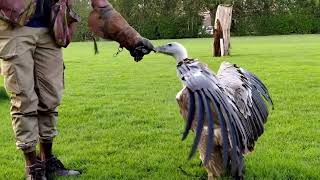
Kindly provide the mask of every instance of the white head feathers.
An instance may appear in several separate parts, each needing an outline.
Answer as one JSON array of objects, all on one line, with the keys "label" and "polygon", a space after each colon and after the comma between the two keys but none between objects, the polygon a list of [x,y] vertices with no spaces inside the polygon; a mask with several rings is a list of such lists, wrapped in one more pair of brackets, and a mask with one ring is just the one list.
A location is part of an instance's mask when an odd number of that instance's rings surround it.
[{"label": "white head feathers", "polygon": [[154,49],[159,53],[161,53],[166,54],[172,56],[176,59],[177,63],[181,62],[182,61],[187,58],[188,58],[188,54],[186,48],[182,45],[181,44],[176,42],[172,42],[162,46],[160,46]]}]

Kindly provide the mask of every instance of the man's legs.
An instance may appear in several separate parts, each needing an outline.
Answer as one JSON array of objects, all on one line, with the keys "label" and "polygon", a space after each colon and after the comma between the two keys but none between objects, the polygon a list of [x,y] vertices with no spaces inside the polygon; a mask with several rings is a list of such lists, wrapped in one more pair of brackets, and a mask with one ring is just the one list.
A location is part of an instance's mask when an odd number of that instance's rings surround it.
[{"label": "man's legs", "polygon": [[62,52],[61,48],[57,47],[53,39],[49,33],[47,29],[42,29],[39,36],[39,40],[37,44],[34,55],[35,63],[35,71],[36,91],[38,95],[39,100],[38,113],[40,149],[40,156],[41,160],[46,162],[46,168],[49,173],[60,176],[70,176],[79,175],[80,172],[65,169],[62,164],[58,159],[53,156],[52,152],[53,140],[57,133],[56,127],[58,115],[57,109],[60,104],[61,100],[64,83],[64,79],[63,75],[64,71]]},{"label": "man's legs", "polygon": [[45,179],[43,164],[36,159],[36,146],[39,132],[38,129],[38,119],[37,114],[38,102],[38,98],[34,88],[34,64],[33,55],[35,44],[35,39],[34,32],[24,27],[21,28],[17,28],[11,31],[1,32],[1,39],[4,44],[2,43],[0,55],[4,60],[2,63],[2,73],[5,78],[5,88],[11,95],[11,106],[12,124],[16,139],[17,148],[22,150],[24,154],[26,162],[27,179]]}]

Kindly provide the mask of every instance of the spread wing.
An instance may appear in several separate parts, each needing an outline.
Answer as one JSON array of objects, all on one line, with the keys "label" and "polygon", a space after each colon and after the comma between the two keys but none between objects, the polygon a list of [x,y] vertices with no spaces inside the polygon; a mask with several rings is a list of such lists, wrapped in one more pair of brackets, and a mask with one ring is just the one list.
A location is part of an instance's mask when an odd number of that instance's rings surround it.
[{"label": "spread wing", "polygon": [[[208,139],[206,149],[205,165],[206,164],[214,148],[214,143],[213,138],[215,122],[213,114],[216,114],[218,123],[221,129],[224,164],[226,168],[229,164],[231,168],[231,174],[236,175],[242,172],[244,163],[243,162],[243,153],[248,149],[247,145],[250,139],[247,134],[248,128],[246,123],[243,123],[243,118],[252,116],[252,109],[246,105],[252,101],[252,96],[257,95],[250,92],[257,92],[255,91],[251,91],[243,90],[243,98],[236,98],[232,96],[231,89],[225,87],[228,81],[220,82],[221,80],[205,65],[197,61],[189,60],[178,65],[177,72],[185,86],[188,88],[189,95],[187,123],[183,136],[183,140],[187,137],[192,124],[196,124],[195,137],[189,158],[190,158],[194,155],[199,144],[204,125],[208,126]],[[236,77],[235,79],[231,79],[231,81],[238,80]],[[241,79],[245,77],[242,73]],[[246,71],[247,74],[252,75]],[[239,102],[236,101],[240,99]]]},{"label": "spread wing", "polygon": [[268,107],[266,101],[270,103],[273,106],[272,100],[266,87],[257,76],[233,64],[224,61],[220,67],[217,77],[220,83],[224,89],[225,94],[233,101],[236,107],[235,110],[240,120],[243,132],[246,137],[245,152],[253,150],[255,141],[261,136],[264,131],[264,124],[266,123],[269,112]]}]

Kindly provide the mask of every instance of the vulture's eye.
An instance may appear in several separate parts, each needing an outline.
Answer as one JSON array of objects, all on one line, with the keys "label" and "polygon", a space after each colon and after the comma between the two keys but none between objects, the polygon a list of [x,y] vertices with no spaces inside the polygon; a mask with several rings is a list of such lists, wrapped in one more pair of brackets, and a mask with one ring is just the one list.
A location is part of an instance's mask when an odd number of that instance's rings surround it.
[{"label": "vulture's eye", "polygon": [[171,44],[167,44],[171,47],[173,45]]}]

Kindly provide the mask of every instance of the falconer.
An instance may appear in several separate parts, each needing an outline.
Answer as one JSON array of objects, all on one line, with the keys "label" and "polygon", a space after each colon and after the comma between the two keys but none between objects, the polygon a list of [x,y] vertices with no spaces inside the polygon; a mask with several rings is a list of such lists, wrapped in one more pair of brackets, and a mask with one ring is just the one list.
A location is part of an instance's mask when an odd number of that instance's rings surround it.
[{"label": "falconer", "polygon": [[[70,37],[74,27],[73,23],[78,21],[77,15],[71,10],[72,4],[67,0],[0,0],[0,58],[3,59],[1,71],[5,78],[5,88],[11,95],[11,109],[12,123],[18,149],[22,150],[25,158],[26,166],[26,176],[28,180],[45,180],[49,176],[76,176],[81,174],[79,171],[66,169],[60,161],[52,154],[53,140],[57,133],[57,123],[58,113],[57,109],[61,101],[62,94],[64,83],[63,73],[64,69],[61,46],[66,47],[71,40]],[[127,49],[136,61],[140,61],[144,55],[148,54],[153,50],[153,46],[150,41],[140,36],[112,6],[107,0],[91,0],[93,10],[89,17],[89,29],[102,38],[113,40],[118,42],[120,46]],[[40,143],[40,154],[36,155],[36,145]],[[64,22],[69,19],[67,26]],[[65,14],[68,18],[62,18]]]}]

